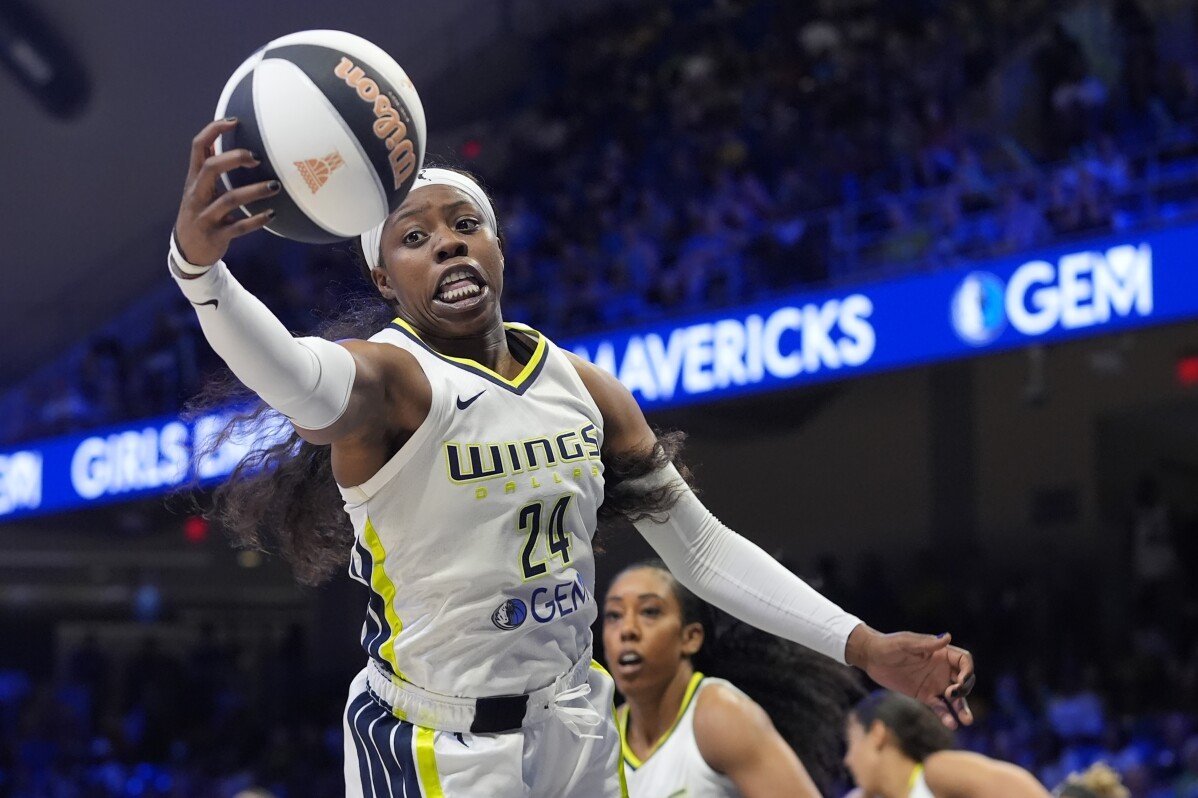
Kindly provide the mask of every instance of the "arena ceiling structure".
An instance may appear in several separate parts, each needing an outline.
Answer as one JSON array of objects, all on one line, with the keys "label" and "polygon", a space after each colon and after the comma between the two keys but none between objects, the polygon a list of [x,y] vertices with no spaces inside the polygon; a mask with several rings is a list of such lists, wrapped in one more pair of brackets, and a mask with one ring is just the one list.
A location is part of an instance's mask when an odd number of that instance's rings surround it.
[{"label": "arena ceiling structure", "polygon": [[[0,7],[0,185],[5,189],[2,227],[4,248],[0,258],[0,390],[4,390],[106,322],[165,279],[163,256],[184,180],[190,139],[211,117],[226,77],[252,52],[276,37],[295,31],[330,27],[361,35],[389,50],[409,73],[422,96],[434,150],[438,131],[461,121],[520,77],[519,66],[527,61],[527,40],[552,25],[581,19],[613,0],[561,3],[550,0],[373,0],[224,3],[97,3],[86,0],[13,0]],[[55,86],[52,74],[61,70],[67,79]]]}]

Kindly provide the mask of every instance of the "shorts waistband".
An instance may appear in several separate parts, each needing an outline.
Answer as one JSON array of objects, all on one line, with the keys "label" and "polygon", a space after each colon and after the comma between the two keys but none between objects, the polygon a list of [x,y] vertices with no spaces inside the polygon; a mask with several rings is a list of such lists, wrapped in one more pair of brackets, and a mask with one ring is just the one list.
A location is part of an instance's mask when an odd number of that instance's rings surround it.
[{"label": "shorts waistband", "polygon": [[560,710],[555,704],[555,698],[587,682],[592,661],[592,649],[589,645],[573,666],[547,686],[526,694],[473,698],[447,696],[429,691],[391,675],[375,660],[370,660],[367,670],[367,685],[373,695],[389,707],[397,716],[418,726],[456,733],[497,733],[517,730],[526,724],[544,720]]}]

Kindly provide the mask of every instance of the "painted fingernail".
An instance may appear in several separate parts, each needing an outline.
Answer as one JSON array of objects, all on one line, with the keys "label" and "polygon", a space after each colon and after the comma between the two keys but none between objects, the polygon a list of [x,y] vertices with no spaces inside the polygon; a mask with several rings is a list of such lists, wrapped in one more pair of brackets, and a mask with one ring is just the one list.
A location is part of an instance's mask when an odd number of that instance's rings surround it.
[{"label": "painted fingernail", "polygon": [[249,151],[249,155],[252,160],[257,161],[259,160],[257,153],[253,151]]},{"label": "painted fingernail", "polygon": [[273,209],[269,209],[266,213],[267,218],[274,218],[277,212]]},{"label": "painted fingernail", "polygon": [[945,637],[948,633],[939,633],[941,634],[937,634],[936,636],[938,639],[941,638]]},{"label": "painted fingernail", "polygon": [[227,116],[229,117],[225,117],[223,121],[228,122],[236,122],[238,117],[234,116]]},{"label": "painted fingernail", "polygon": [[278,191],[281,187],[280,181],[275,180],[271,180],[267,186],[269,190],[274,191]]}]

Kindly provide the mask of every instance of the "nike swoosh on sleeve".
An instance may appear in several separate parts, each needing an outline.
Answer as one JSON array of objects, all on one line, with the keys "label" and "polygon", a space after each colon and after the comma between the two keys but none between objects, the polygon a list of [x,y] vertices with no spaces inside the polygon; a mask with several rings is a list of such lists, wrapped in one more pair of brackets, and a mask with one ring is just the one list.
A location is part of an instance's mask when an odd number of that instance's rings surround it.
[{"label": "nike swoosh on sleeve", "polygon": [[193,305],[199,306],[203,306],[212,305],[214,309],[218,309],[219,303],[219,299],[213,299],[202,302],[192,302]]}]

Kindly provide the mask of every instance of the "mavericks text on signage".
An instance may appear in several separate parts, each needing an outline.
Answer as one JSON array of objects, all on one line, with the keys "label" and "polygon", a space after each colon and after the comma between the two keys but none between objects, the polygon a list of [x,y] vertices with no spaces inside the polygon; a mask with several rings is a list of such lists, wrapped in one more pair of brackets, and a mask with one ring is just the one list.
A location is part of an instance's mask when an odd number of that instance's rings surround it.
[{"label": "mavericks text on signage", "polygon": [[694,396],[739,386],[790,379],[799,374],[859,366],[869,361],[876,347],[876,334],[869,320],[874,310],[871,299],[857,293],[816,304],[784,305],[769,312],[694,324],[663,332],[634,333],[623,340],[602,340],[592,347],[574,346],[574,352],[617,376],[641,400],[650,402],[671,400],[678,394]]}]

